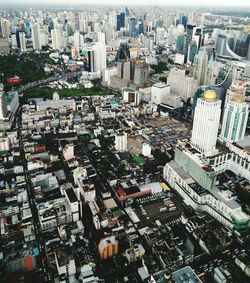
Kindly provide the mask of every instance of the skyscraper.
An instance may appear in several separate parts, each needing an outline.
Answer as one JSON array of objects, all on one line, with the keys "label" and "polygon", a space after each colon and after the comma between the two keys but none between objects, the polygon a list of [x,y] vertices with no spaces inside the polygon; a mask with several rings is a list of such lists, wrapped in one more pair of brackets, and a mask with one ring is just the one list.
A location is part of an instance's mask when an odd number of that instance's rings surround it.
[{"label": "skyscraper", "polygon": [[106,45],[99,42],[98,42],[94,45],[93,50],[94,48],[94,71],[99,73],[100,75],[102,72],[106,67]]},{"label": "skyscraper", "polygon": [[138,35],[137,22],[136,18],[131,18],[129,22],[129,37],[136,38]]},{"label": "skyscraper", "polygon": [[192,41],[188,47],[187,62],[189,63],[193,63],[195,55],[196,55],[198,50],[197,45],[195,41]]},{"label": "skyscraper", "polygon": [[0,84],[0,120],[4,118],[5,116],[6,118],[7,110],[7,105],[4,94],[3,88],[3,84]]},{"label": "skyscraper", "polygon": [[117,15],[117,26],[116,30],[118,31],[122,28],[125,27],[125,13],[123,12]]},{"label": "skyscraper", "polygon": [[5,38],[9,38],[10,34],[10,25],[8,20],[4,19],[3,19],[1,23],[2,31],[2,37]]},{"label": "skyscraper", "polygon": [[37,23],[36,23],[32,26],[31,31],[32,29],[32,35],[33,49],[36,50],[41,50],[41,40],[40,29],[40,25]]},{"label": "skyscraper", "polygon": [[194,59],[193,68],[193,77],[198,80],[198,84],[200,85],[204,85],[206,77],[207,68],[208,62],[208,56],[206,52],[201,50],[195,55]]},{"label": "skyscraper", "polygon": [[197,100],[197,104],[195,109],[193,126],[191,142],[193,147],[204,154],[206,156],[210,156],[217,153],[216,148],[217,137],[219,125],[221,109],[221,101],[217,97],[216,92],[209,90],[204,93],[202,97]]},{"label": "skyscraper", "polygon": [[26,52],[26,42],[25,33],[23,32],[19,32],[20,47],[21,52],[24,52],[22,53]]},{"label": "skyscraper", "polygon": [[222,128],[220,136],[223,141],[228,142],[236,142],[241,140],[244,139],[247,124],[249,111],[248,109],[248,105],[241,96],[237,96],[232,99],[232,100],[227,102],[225,106],[224,114],[223,119]]},{"label": "skyscraper", "polygon": [[60,50],[62,45],[61,38],[61,34],[60,30],[57,29],[53,29],[51,32],[52,45],[52,49],[54,50],[58,50],[58,51]]}]

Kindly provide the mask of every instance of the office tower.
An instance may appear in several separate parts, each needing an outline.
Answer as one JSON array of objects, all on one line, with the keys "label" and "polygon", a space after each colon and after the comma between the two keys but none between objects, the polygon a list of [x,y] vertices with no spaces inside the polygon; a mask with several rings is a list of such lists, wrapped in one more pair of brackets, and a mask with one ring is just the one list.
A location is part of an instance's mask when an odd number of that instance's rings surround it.
[{"label": "office tower", "polygon": [[193,36],[193,30],[195,26],[191,25],[187,25],[186,30],[186,35],[185,40],[184,51],[187,56],[188,48],[192,40]]},{"label": "office tower", "polygon": [[26,42],[25,33],[23,32],[19,32],[20,47],[21,52],[24,52],[22,53],[26,52]]},{"label": "office tower", "polygon": [[73,30],[71,25],[68,21],[65,26],[65,29],[68,36],[71,36],[73,34]]},{"label": "office tower", "polygon": [[94,72],[94,52],[93,47],[90,47],[83,50],[83,57],[84,55],[83,59],[84,59],[85,70],[89,72]]},{"label": "office tower", "polygon": [[31,29],[32,31],[32,35],[33,49],[36,50],[41,50],[41,46],[42,46],[41,42],[40,25],[37,23],[33,24],[33,25]]},{"label": "office tower", "polygon": [[118,130],[115,135],[115,150],[120,151],[126,151],[127,149],[127,133],[125,133],[121,130]]},{"label": "office tower", "polygon": [[31,35],[31,30],[30,23],[28,19],[26,19],[25,23],[25,27],[26,35],[29,39]]},{"label": "office tower", "polygon": [[233,142],[237,142],[243,139],[244,139],[247,124],[249,111],[248,109],[248,105],[244,100],[243,98],[239,96],[235,96],[232,100],[227,102],[225,106],[222,125],[222,128],[220,136],[223,141],[233,143]]},{"label": "office tower", "polygon": [[194,79],[197,79],[199,85],[204,85],[206,76],[207,69],[208,63],[208,56],[206,52],[201,50],[195,55],[194,59],[193,68],[193,75]]},{"label": "office tower", "polygon": [[5,38],[9,38],[10,34],[10,24],[8,20],[4,19],[1,21],[2,33],[2,37]]},{"label": "office tower", "polygon": [[134,72],[134,84],[138,87],[144,87],[148,84],[149,78],[149,65],[144,62],[136,62]]},{"label": "office tower", "polygon": [[188,18],[187,16],[182,16],[182,22],[181,22],[185,29],[186,31]]},{"label": "office tower", "polygon": [[98,42],[93,46],[94,54],[94,71],[99,73],[100,75],[102,72],[106,67],[106,45],[99,42]]},{"label": "office tower", "polygon": [[130,54],[129,47],[127,43],[121,43],[117,52],[117,59],[118,61],[126,59],[129,59],[130,58]]},{"label": "office tower", "polygon": [[184,34],[178,34],[176,38],[176,45],[175,50],[178,52],[183,52],[184,46],[184,38],[185,40]]},{"label": "office tower", "polygon": [[1,120],[6,117],[7,111],[7,105],[3,89],[3,84],[0,84],[0,120]]},{"label": "office tower", "polygon": [[117,25],[116,29],[118,32],[121,28],[125,27],[125,13],[123,12],[118,15],[117,16]]},{"label": "office tower", "polygon": [[189,63],[193,63],[195,55],[197,54],[198,50],[198,49],[197,45],[195,41],[191,41],[190,45],[188,46],[187,61]]},{"label": "office tower", "polygon": [[156,35],[155,39],[156,37],[155,41],[156,43],[164,41],[165,35],[165,29],[160,27],[157,27],[156,31]]},{"label": "office tower", "polygon": [[129,37],[136,38],[138,35],[137,20],[135,18],[131,18],[129,22]]},{"label": "office tower", "polygon": [[203,32],[202,28],[198,27],[194,27],[193,32],[192,40],[196,41],[196,42],[198,49],[203,45]]},{"label": "office tower", "polygon": [[62,45],[61,38],[61,33],[59,29],[53,29],[51,32],[52,45],[52,49],[55,50],[59,50],[57,51],[61,50]]},{"label": "office tower", "polygon": [[220,118],[221,108],[221,101],[217,97],[216,92],[209,90],[204,93],[202,97],[197,100],[197,104],[195,109],[193,126],[191,142],[193,147],[194,147],[201,152],[206,156],[210,156],[216,154],[216,144]]},{"label": "office tower", "polygon": [[127,7],[126,5],[125,10],[125,15],[126,17],[130,16],[130,13],[128,8]]}]

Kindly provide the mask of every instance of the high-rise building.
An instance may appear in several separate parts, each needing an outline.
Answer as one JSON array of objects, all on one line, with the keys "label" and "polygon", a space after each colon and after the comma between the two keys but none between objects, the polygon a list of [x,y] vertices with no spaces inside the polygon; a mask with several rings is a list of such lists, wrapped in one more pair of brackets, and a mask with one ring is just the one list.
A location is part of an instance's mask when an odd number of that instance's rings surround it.
[{"label": "high-rise building", "polygon": [[156,43],[164,41],[165,33],[165,29],[160,27],[157,27],[156,32],[155,41]]},{"label": "high-rise building", "polygon": [[192,40],[193,36],[193,32],[194,26],[192,25],[187,25],[186,30],[186,35],[185,42],[184,51],[187,56],[188,48]]},{"label": "high-rise building", "polygon": [[120,130],[120,131],[118,130],[115,135],[115,149],[118,151],[126,151],[127,149],[127,133],[124,133],[124,132]]},{"label": "high-rise building", "polygon": [[189,63],[193,63],[195,55],[197,54],[198,49],[197,45],[195,41],[192,41],[188,47],[187,62]]},{"label": "high-rise building", "polygon": [[102,72],[106,67],[106,45],[101,43],[102,42],[98,42],[93,46],[94,54],[94,71],[99,73],[100,75]]},{"label": "high-rise building", "polygon": [[192,98],[194,95],[197,89],[198,85],[198,81],[192,77],[185,75],[185,70],[183,69],[172,68],[168,77],[168,85],[170,85],[171,93],[180,95],[185,102],[188,98]]},{"label": "high-rise building", "polygon": [[131,18],[129,22],[129,37],[136,38],[138,35],[137,21],[136,18]]},{"label": "high-rise building", "polygon": [[223,141],[233,143],[233,142],[237,142],[243,139],[244,139],[247,124],[249,111],[248,109],[248,105],[244,100],[243,98],[239,96],[235,96],[232,100],[227,102],[225,106],[222,127],[220,137]]},{"label": "high-rise building", "polygon": [[0,84],[0,118],[1,120],[6,117],[7,111],[7,105],[3,89],[3,84]]},{"label": "high-rise building", "polygon": [[183,52],[184,46],[184,38],[185,40],[184,34],[178,34],[176,38],[176,43],[175,50],[178,52]]},{"label": "high-rise building", "polygon": [[10,34],[10,24],[8,20],[4,19],[1,21],[2,33],[2,37],[5,38],[9,38]]},{"label": "high-rise building", "polygon": [[221,101],[217,98],[217,94],[213,91],[209,90],[204,93],[202,97],[197,100],[197,104],[195,109],[193,126],[191,142],[193,147],[200,151],[206,156],[210,156],[216,153],[216,146],[221,110]]},{"label": "high-rise building", "polygon": [[51,32],[52,45],[52,49],[55,50],[59,50],[57,51],[61,50],[62,45],[61,42],[62,41],[61,38],[61,33],[59,29],[53,29]]},{"label": "high-rise building", "polygon": [[149,78],[149,65],[144,62],[138,62],[135,64],[134,75],[134,84],[138,87],[144,87],[148,84]]},{"label": "high-rise building", "polygon": [[19,32],[20,47],[21,52],[24,52],[22,53],[26,52],[26,42],[25,33],[23,32]]},{"label": "high-rise building", "polygon": [[30,23],[28,19],[26,19],[25,24],[26,35],[29,39],[31,35],[31,30]]},{"label": "high-rise building", "polygon": [[199,85],[204,85],[207,71],[208,61],[208,56],[206,52],[201,50],[195,55],[194,59],[193,68],[193,78],[197,80]]},{"label": "high-rise building", "polygon": [[33,25],[31,29],[32,31],[32,35],[33,49],[36,50],[41,50],[41,46],[42,46],[41,42],[40,25],[37,23],[33,24]]},{"label": "high-rise building", "polygon": [[117,15],[117,25],[116,29],[118,32],[121,28],[125,27],[125,13],[123,12]]}]

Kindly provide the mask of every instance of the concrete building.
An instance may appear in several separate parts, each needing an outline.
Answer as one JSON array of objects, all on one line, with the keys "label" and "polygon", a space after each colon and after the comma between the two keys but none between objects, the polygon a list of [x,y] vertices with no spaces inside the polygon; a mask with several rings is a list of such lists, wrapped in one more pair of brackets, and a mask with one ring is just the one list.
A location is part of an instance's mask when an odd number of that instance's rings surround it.
[{"label": "concrete building", "polygon": [[5,118],[7,113],[7,102],[6,104],[5,94],[3,90],[3,84],[0,84],[0,118],[1,120]]},{"label": "concrete building", "polygon": [[25,53],[26,51],[26,42],[25,33],[23,32],[19,32],[20,45],[20,49],[22,53]]},{"label": "concrete building", "polygon": [[149,65],[144,62],[136,62],[134,72],[134,84],[139,88],[146,87],[149,81]]},{"label": "concrete building", "polygon": [[[231,229],[240,230],[247,230],[249,226],[249,216],[241,210],[241,206],[238,202],[223,194],[216,187],[216,176],[228,170],[232,171],[236,174],[240,174],[247,179],[250,179],[250,158],[247,153],[231,145],[228,145],[231,152],[224,155],[219,155],[215,157],[207,158],[200,157],[188,143],[179,141],[175,153],[175,160],[167,163],[164,169],[164,177],[171,187],[175,189],[183,198],[184,202],[188,205],[199,211],[205,211],[221,223]],[[246,160],[244,165],[243,160]]]},{"label": "concrete building", "polygon": [[34,23],[31,29],[32,33],[32,37],[33,49],[36,50],[41,50],[42,46],[41,37],[40,29],[40,25],[38,23]]},{"label": "concrete building", "polygon": [[166,83],[157,83],[152,86],[152,89],[151,102],[158,105],[162,103],[166,98],[167,96],[170,92],[170,86],[165,84]]},{"label": "concrete building", "polygon": [[193,147],[195,147],[198,151],[202,152],[206,156],[210,156],[216,153],[216,147],[217,137],[219,126],[220,117],[221,109],[221,101],[217,97],[216,93],[212,91],[206,91],[201,98],[197,99],[197,104],[195,109],[193,126],[191,142]]},{"label": "concrete building", "polygon": [[125,133],[122,131],[117,131],[115,135],[115,150],[119,151],[123,151],[122,152],[127,150],[127,133]]},{"label": "concrete building", "polygon": [[53,29],[51,32],[52,45],[52,49],[55,50],[60,51],[62,47],[62,38],[61,31],[58,29]]},{"label": "concrete building", "polygon": [[198,81],[192,77],[186,76],[185,74],[185,70],[183,69],[172,68],[169,75],[167,82],[170,87],[170,92],[176,94],[180,95],[185,102],[188,98],[192,98],[194,95],[198,87]]},{"label": "concrete building", "polygon": [[206,52],[202,50],[201,50],[198,52],[199,53],[195,55],[193,65],[193,77],[198,81],[198,85],[204,85],[205,83],[206,74],[207,70],[208,62],[208,56]]},{"label": "concrete building", "polygon": [[2,37],[5,38],[9,38],[10,34],[10,24],[8,20],[7,19],[3,19],[1,22],[2,33]]},{"label": "concrete building", "polygon": [[124,102],[128,102],[135,106],[138,106],[140,102],[140,93],[136,90],[133,88],[130,87],[126,87],[122,89],[122,94],[123,100]]},{"label": "concrete building", "polygon": [[221,132],[220,137],[224,142],[231,142],[229,143],[237,142],[244,139],[248,118],[249,111],[248,109],[248,105],[244,100],[242,97],[238,97],[236,96],[232,98],[232,100],[227,102],[225,106],[224,112]]}]

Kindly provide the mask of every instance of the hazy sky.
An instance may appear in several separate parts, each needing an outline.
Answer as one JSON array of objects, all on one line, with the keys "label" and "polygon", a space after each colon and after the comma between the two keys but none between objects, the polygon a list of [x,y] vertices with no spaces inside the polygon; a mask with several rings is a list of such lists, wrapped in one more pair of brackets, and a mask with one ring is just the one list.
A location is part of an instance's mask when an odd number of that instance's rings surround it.
[{"label": "hazy sky", "polygon": [[69,5],[72,4],[79,4],[83,5],[85,4],[89,5],[94,4],[105,4],[109,5],[113,4],[118,5],[164,5],[175,6],[179,5],[188,6],[194,5],[199,6],[209,5],[210,6],[223,6],[227,7],[232,6],[246,6],[250,7],[250,0],[175,0],[171,1],[165,0],[136,0],[138,1],[132,0],[41,0],[43,1],[35,0],[0,0],[0,4],[8,5],[15,4],[20,4],[18,5],[27,4],[31,4],[43,6],[41,5],[46,4],[50,4],[55,5],[55,4],[59,6],[65,4]]}]

